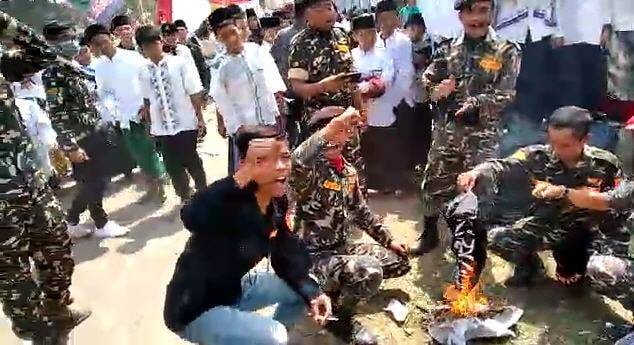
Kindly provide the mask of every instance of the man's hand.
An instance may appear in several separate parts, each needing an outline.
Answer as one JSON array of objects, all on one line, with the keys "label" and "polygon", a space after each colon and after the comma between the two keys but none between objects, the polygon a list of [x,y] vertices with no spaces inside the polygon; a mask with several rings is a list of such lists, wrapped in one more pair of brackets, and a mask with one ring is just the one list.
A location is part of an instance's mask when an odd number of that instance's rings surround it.
[{"label": "man's hand", "polygon": [[[198,134],[198,138],[202,138],[206,136],[207,132],[207,128],[205,122],[199,120],[197,126]],[[220,132],[220,129],[219,130]]]},{"label": "man's hand", "polygon": [[343,74],[339,74],[337,75],[330,76],[323,79],[319,82],[322,92],[334,92],[338,91],[344,87],[346,83],[346,81]]},{"label": "man's hand", "polygon": [[457,185],[458,189],[462,192],[466,192],[470,191],[474,188],[478,178],[478,174],[473,171],[471,171],[460,174],[457,179]]},{"label": "man's hand", "polygon": [[223,138],[227,138],[227,135],[226,128],[223,122],[219,122],[217,125],[217,130],[219,135]]},{"label": "man's hand", "polygon": [[348,107],[342,114],[332,119],[324,129],[324,140],[331,141],[341,134],[341,133],[351,131],[359,122],[360,117],[359,113],[356,109],[352,107]]},{"label": "man's hand", "polygon": [[240,187],[246,186],[249,182],[258,180],[261,176],[270,174],[270,167],[263,167],[261,162],[265,157],[269,155],[276,145],[277,139],[275,138],[263,138],[259,139],[254,139],[250,141],[246,156],[243,163],[240,166],[234,175],[234,178]]},{"label": "man's hand", "polygon": [[89,158],[85,151],[81,149],[77,149],[77,150],[67,153],[67,156],[69,160],[73,163],[81,163],[87,161]]},{"label": "man's hand", "polygon": [[310,315],[319,325],[323,326],[327,323],[328,319],[332,314],[332,307],[330,298],[326,294],[321,294],[310,302]]},{"label": "man's hand", "polygon": [[456,110],[455,117],[457,118],[461,118],[467,111],[471,110],[474,105],[472,103],[468,102],[464,102],[460,109],[457,112]]},{"label": "man's hand", "polygon": [[435,87],[430,98],[434,101],[438,101],[438,100],[446,98],[452,93],[456,90],[456,82],[454,78],[444,79],[437,87]]},{"label": "man's hand", "polygon": [[554,48],[554,49],[563,47],[564,43],[564,37],[554,37],[550,39],[550,41],[551,47]]},{"label": "man's hand", "polygon": [[565,194],[566,190],[565,186],[556,185],[546,182],[540,181],[536,183],[536,184],[532,192],[532,194],[535,198],[549,200],[557,200],[563,198]]},{"label": "man's hand", "polygon": [[388,248],[397,254],[401,256],[407,256],[409,251],[409,247],[405,244],[392,241],[389,246]]}]

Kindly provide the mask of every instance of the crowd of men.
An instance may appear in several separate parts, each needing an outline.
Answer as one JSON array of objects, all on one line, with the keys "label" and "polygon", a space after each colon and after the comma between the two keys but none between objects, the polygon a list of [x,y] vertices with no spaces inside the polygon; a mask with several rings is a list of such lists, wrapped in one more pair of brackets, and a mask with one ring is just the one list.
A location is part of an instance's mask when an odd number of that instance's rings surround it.
[{"label": "crowd of men", "polygon": [[[46,24],[41,36],[5,13],[0,16],[0,39],[6,48],[0,63],[3,78],[0,131],[0,300],[17,336],[37,344],[66,344],[69,332],[91,314],[73,308],[69,288],[74,265],[70,238],[124,236],[130,230],[109,219],[102,202],[112,178],[121,174],[131,184],[136,167],[143,173],[145,194],[137,202],[163,204],[167,199],[165,186],[170,182],[180,200],[182,223],[191,233],[167,290],[164,313],[166,325],[182,338],[198,344],[287,344],[289,327],[307,313],[336,336],[351,344],[379,344],[377,336],[357,321],[355,306],[377,294],[383,280],[403,276],[410,271],[409,257],[430,252],[439,244],[439,219],[444,218],[452,234],[451,248],[457,259],[454,282],[461,289],[472,289],[484,268],[488,249],[516,265],[507,285],[529,286],[544,273],[537,251],[552,250],[557,265],[556,280],[577,292],[591,285],[598,292],[621,301],[629,310],[634,308],[632,241],[626,225],[634,202],[634,183],[628,180],[619,156],[589,144],[597,116],[574,101],[545,105],[549,95],[535,39],[556,40],[546,29],[557,25],[551,9],[527,8],[528,19],[545,24],[540,32],[534,24],[514,40],[502,39],[498,33],[526,19],[492,0],[456,0],[454,6],[464,31],[457,37],[441,39],[428,34],[423,16],[413,0],[402,6],[394,0],[382,0],[367,10],[340,15],[331,0],[296,0],[293,15],[281,11],[259,18],[254,10],[232,5],[214,10],[193,36],[182,19],[159,25],[137,25],[128,15],[115,16],[109,26],[93,23],[79,34],[72,25],[56,22]],[[632,29],[616,18],[634,7],[613,0],[615,14],[604,30],[610,49],[604,73],[613,106],[626,108],[634,98],[631,69],[634,56]],[[413,190],[421,193],[421,238],[412,248],[394,239],[383,219],[371,211],[366,200],[382,192],[398,197]],[[219,135],[228,139],[228,176],[209,185],[196,145],[208,134],[202,111],[212,102],[216,109]],[[506,159],[500,153],[509,118],[545,116],[545,143],[522,147]],[[521,175],[530,192],[525,213],[511,221],[496,208],[512,174]],[[70,208],[64,212],[54,192],[70,170],[77,186]],[[376,243],[351,244],[350,234],[356,227],[366,232]],[[277,305],[273,318],[252,313],[269,305]],[[254,268],[264,257],[268,258],[276,273]],[[80,215],[88,209],[95,227],[80,224]],[[216,43],[211,55],[202,43],[212,36]],[[512,20],[491,22],[505,12]],[[633,128],[625,126],[623,140]]]}]

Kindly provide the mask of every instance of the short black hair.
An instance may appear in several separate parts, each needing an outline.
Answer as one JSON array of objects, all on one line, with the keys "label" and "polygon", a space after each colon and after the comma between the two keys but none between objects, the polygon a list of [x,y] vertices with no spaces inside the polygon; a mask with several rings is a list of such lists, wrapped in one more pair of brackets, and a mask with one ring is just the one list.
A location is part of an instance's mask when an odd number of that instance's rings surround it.
[{"label": "short black hair", "polygon": [[93,39],[97,36],[101,34],[107,35],[110,36],[110,31],[104,25],[100,24],[93,24],[89,26],[84,30],[84,39],[86,43],[90,44]]},{"label": "short black hair", "polygon": [[136,41],[139,46],[142,46],[146,44],[154,43],[161,40],[161,32],[155,26],[149,25],[145,25],[140,27],[136,30],[135,37]]},{"label": "short black hair", "polygon": [[67,31],[74,30],[73,27],[65,23],[61,23],[54,21],[45,25],[42,32],[45,39],[49,40],[53,40],[55,39]]},{"label": "short black hair", "polygon": [[566,106],[555,110],[548,120],[548,126],[557,129],[570,129],[578,139],[583,139],[587,137],[590,129],[590,126],[593,120],[590,112],[586,109],[574,106]]},{"label": "short black hair", "polygon": [[187,29],[187,26],[185,21],[181,19],[179,19],[174,21],[174,24],[176,28],[183,28]]},{"label": "short black hair", "polygon": [[238,150],[239,158],[243,160],[246,156],[251,141],[255,139],[259,139],[274,138],[283,139],[283,137],[279,131],[275,127],[269,126],[247,126],[242,128],[241,132],[237,135],[236,140],[236,146]]}]

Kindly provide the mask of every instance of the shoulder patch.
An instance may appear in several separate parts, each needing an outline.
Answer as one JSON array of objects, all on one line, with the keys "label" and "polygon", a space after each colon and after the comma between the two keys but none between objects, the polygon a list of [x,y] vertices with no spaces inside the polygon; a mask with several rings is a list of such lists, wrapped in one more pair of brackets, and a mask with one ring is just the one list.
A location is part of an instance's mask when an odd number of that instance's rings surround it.
[{"label": "shoulder patch", "polygon": [[523,149],[519,149],[521,150],[518,150],[513,154],[509,157],[520,161],[524,161],[528,158],[528,154]]},{"label": "shoulder patch", "polygon": [[622,165],[620,161],[617,156],[610,152],[606,150],[596,147],[590,146],[586,146],[584,150],[585,154],[591,158],[605,161],[615,166],[620,168]]}]

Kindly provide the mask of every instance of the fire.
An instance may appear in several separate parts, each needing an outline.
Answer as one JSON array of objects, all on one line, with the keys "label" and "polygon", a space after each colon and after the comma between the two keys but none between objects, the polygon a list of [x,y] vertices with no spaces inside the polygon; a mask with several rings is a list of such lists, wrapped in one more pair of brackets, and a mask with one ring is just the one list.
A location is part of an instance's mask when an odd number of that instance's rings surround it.
[{"label": "fire", "polygon": [[472,281],[474,276],[473,270],[460,272],[465,274],[465,277],[461,283],[460,289],[453,284],[447,287],[443,295],[445,300],[449,303],[450,310],[453,315],[459,317],[464,317],[475,316],[487,310],[488,308],[488,300],[482,292],[478,281],[474,285]]}]

